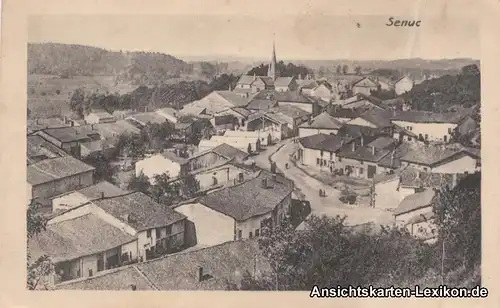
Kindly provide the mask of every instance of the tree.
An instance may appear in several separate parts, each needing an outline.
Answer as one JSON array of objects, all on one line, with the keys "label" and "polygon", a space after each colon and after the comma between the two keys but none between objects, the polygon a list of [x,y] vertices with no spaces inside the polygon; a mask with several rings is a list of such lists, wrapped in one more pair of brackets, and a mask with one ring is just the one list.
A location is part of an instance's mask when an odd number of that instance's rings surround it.
[{"label": "tree", "polygon": [[344,64],[342,67],[342,71],[344,75],[348,73],[349,69],[348,65]]},{"label": "tree", "polygon": [[83,106],[85,99],[85,93],[83,89],[81,88],[76,88],[71,97],[69,102],[70,106],[70,109],[74,112],[79,116],[82,117],[84,116],[84,106]]},{"label": "tree", "polygon": [[158,174],[154,175],[154,185],[151,186],[150,190],[153,197],[160,203],[170,205],[174,201],[176,197],[178,197],[179,184],[172,181],[168,173]]},{"label": "tree", "polygon": [[194,175],[190,174],[188,174],[181,177],[179,183],[179,187],[182,192],[183,196],[188,199],[194,197],[200,189],[200,184],[199,182]]},{"label": "tree", "polygon": [[138,175],[133,174],[129,182],[128,187],[129,190],[141,192],[147,194],[149,191],[151,185],[149,180],[147,176],[141,171]]},{"label": "tree", "polygon": [[355,69],[356,76],[357,75],[361,75],[361,70],[362,70],[360,66],[356,66]]},{"label": "tree", "polygon": [[252,147],[250,143],[249,143],[247,148],[247,152],[250,154],[252,154]]},{"label": "tree", "polygon": [[[40,286],[40,282],[54,273],[54,265],[47,255],[43,255],[33,261],[28,244],[27,282],[27,288],[30,290],[35,290]],[[28,242],[36,235],[45,230],[47,221],[39,212],[40,205],[37,203],[35,199],[32,199],[27,210],[27,232]],[[51,287],[44,280],[44,288],[47,289]]]},{"label": "tree", "polygon": [[102,153],[97,153],[91,155],[83,160],[86,163],[94,167],[95,171],[94,175],[96,181],[105,181],[112,182],[112,180],[115,170],[108,158]]}]

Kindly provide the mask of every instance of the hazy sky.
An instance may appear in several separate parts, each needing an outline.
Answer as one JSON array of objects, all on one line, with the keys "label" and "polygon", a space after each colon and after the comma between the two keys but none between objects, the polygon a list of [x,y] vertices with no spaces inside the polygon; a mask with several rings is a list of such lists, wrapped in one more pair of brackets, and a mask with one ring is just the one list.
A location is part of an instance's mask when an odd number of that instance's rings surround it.
[{"label": "hazy sky", "polygon": [[272,46],[273,32],[275,36],[278,59],[299,59],[303,60],[318,59],[343,59],[364,60],[377,59],[386,60],[417,57],[430,59],[470,57],[480,59],[479,29],[476,20],[459,17],[434,15],[427,17],[419,17],[416,11],[410,16],[405,16],[404,19],[422,19],[421,26],[417,28],[398,28],[385,26],[390,16],[360,15],[346,16],[334,16],[314,14],[304,15],[259,16],[225,15],[41,15],[29,17],[28,38],[29,42],[53,42],[89,45],[115,50],[135,50],[163,52],[180,57],[185,56],[232,56],[262,58],[269,58]]}]

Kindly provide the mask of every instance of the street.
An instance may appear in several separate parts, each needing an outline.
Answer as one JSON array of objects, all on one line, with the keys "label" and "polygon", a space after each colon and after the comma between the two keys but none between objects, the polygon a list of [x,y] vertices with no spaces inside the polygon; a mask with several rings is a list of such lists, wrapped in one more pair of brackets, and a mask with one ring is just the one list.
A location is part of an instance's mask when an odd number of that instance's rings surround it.
[{"label": "street", "polygon": [[[278,169],[283,172],[286,177],[294,181],[296,187],[304,194],[311,205],[311,214],[320,215],[326,215],[332,217],[338,215],[342,216],[346,215],[346,224],[351,226],[371,222],[383,224],[387,224],[392,221],[392,217],[391,213],[378,209],[363,207],[354,207],[346,205],[339,200],[340,191],[311,177],[298,168],[294,166],[290,159],[290,155],[295,151],[297,145],[291,140],[286,140],[281,143],[282,147],[271,156],[272,161],[276,162]],[[319,189],[323,189],[327,193],[325,197],[319,197]],[[288,163],[288,169],[284,168],[286,163]]]}]

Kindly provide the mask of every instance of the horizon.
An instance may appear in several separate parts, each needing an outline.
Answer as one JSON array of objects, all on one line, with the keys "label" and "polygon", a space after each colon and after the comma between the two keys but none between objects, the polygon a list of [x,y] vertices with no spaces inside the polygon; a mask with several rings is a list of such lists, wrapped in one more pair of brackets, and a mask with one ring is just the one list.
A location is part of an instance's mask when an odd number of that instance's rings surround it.
[{"label": "horizon", "polygon": [[476,20],[449,16],[444,24],[439,15],[422,18],[425,22],[418,28],[398,28],[385,26],[387,16],[369,15],[344,16],[312,15],[297,15],[261,16],[239,15],[63,15],[29,15],[28,20],[28,42],[50,42],[91,46],[116,51],[120,50],[152,52],[158,52],[182,58],[196,57],[211,58],[248,58],[260,61],[270,59],[274,38],[278,58],[284,60],[324,61],[326,59],[348,59],[352,61],[382,61],[418,58],[433,60],[448,58],[480,58],[480,48],[478,24]]}]

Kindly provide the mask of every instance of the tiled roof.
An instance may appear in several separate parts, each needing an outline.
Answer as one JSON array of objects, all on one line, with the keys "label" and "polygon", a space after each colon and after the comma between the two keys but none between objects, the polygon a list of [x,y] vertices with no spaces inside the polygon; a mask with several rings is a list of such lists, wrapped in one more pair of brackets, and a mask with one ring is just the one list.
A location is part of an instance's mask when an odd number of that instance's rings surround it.
[{"label": "tiled roof", "polygon": [[302,94],[298,91],[287,91],[285,92],[276,92],[275,96],[275,100],[279,102],[291,102],[302,103],[311,104],[315,102],[316,101],[307,96]]},{"label": "tiled roof", "polygon": [[268,86],[273,86],[274,82],[274,81],[271,77],[265,76],[258,76],[257,78],[261,79],[267,87]]},{"label": "tiled roof", "polygon": [[28,130],[32,132],[44,129],[51,128],[69,127],[70,125],[65,123],[63,119],[57,118],[41,118],[43,119],[27,120],[27,126]]},{"label": "tiled roof", "polygon": [[390,137],[386,137],[382,136],[383,137],[379,137],[372,141],[367,144],[368,147],[372,146],[378,149],[382,149],[391,148],[391,150],[393,149],[395,144],[398,142],[396,139]]},{"label": "tiled roof", "polygon": [[301,118],[309,115],[310,114],[306,111],[300,108],[294,106],[288,105],[280,105],[282,106],[277,106],[271,109],[270,111],[276,113],[280,113],[286,116],[294,119],[299,118]]},{"label": "tiled roof", "polygon": [[78,141],[86,139],[89,139],[89,136],[94,135],[100,133],[91,125],[86,125],[80,126],[57,128],[53,128],[45,129],[42,132],[62,142],[69,142]]},{"label": "tiled roof", "polygon": [[308,89],[312,89],[316,88],[319,84],[314,80],[297,80],[297,82],[300,88]]},{"label": "tiled roof", "polygon": [[189,159],[176,155],[174,152],[170,151],[165,151],[160,154],[162,155],[166,158],[181,165],[188,163]]},{"label": "tiled roof", "polygon": [[242,75],[239,79],[237,83],[240,84],[246,85],[250,85],[254,80],[254,76],[252,75]]},{"label": "tiled roof", "polygon": [[57,147],[40,136],[34,135],[30,135],[32,136],[27,136],[27,157],[31,164],[37,161],[37,158],[43,157],[50,158],[54,158],[64,156],[68,156],[69,154]]},{"label": "tiled roof", "polygon": [[299,139],[299,142],[306,148],[334,152],[338,151],[343,145],[349,141],[345,142],[345,139],[335,135],[318,134],[304,137]]},{"label": "tiled roof", "polygon": [[294,77],[277,77],[274,82],[274,86],[277,87],[284,87],[289,86],[292,81],[293,81]]},{"label": "tiled roof", "polygon": [[410,212],[431,205],[433,201],[436,196],[436,192],[432,189],[427,189],[422,192],[412,194],[404,198],[394,212],[394,215],[398,215]]},{"label": "tiled roof", "polygon": [[131,286],[134,285],[138,291],[157,290],[138,269],[136,266],[127,266],[125,267],[121,267],[111,270],[97,273],[92,277],[67,281],[60,284],[56,285],[56,289],[63,290],[100,290],[98,291],[106,290],[110,291],[127,290],[131,290]]},{"label": "tiled roof", "polygon": [[230,145],[224,143],[210,150],[216,153],[229,159],[235,159],[239,161],[243,161],[245,159],[249,156],[249,154],[238,149]]},{"label": "tiled roof", "polygon": [[[150,289],[167,291],[172,290],[226,290],[229,282],[239,285],[245,272],[260,274],[269,270],[269,264],[263,256],[256,239],[247,239],[224,243],[216,246],[195,249],[165,256],[161,258],[97,274],[93,277],[78,281],[71,281],[56,285],[57,289],[116,290],[123,290],[130,289],[131,284],[137,285],[137,290],[146,290]],[[199,268],[203,268],[203,273],[210,276],[203,280],[199,280]]]},{"label": "tiled roof", "polygon": [[89,200],[93,200],[101,198],[103,193],[105,198],[114,197],[130,193],[106,181],[102,181],[98,183],[84,188],[77,191],[87,197]]},{"label": "tiled roof", "polygon": [[47,225],[46,230],[34,236],[29,243],[30,251],[34,256],[49,255],[54,262],[70,260],[83,256],[91,255],[111,249],[130,242],[134,241],[135,237],[109,224],[92,213],[90,213],[73,219]]},{"label": "tiled roof", "polygon": [[[186,218],[185,216],[164,205],[159,204],[147,195],[139,192],[135,192],[127,195],[93,201],[93,203],[115,217],[127,223],[139,231],[142,230],[169,225]],[[127,217],[133,218],[129,221]]]},{"label": "tiled roof", "polygon": [[214,117],[214,121],[215,125],[223,125],[230,124],[234,123],[236,118],[234,115],[230,114],[226,114],[224,115],[216,116]]},{"label": "tiled roof", "polygon": [[92,112],[88,115],[92,115],[92,114],[96,116],[100,119],[106,119],[113,118],[113,117],[109,112],[102,110],[97,111],[97,110]]},{"label": "tiled roof", "polygon": [[56,158],[48,159],[32,164],[27,167],[27,180],[30,185],[37,185],[79,174],[95,170],[95,168],[82,162],[79,160],[71,156],[65,156]]},{"label": "tiled roof", "polygon": [[231,91],[216,91],[217,95],[218,94],[226,100],[234,106],[232,107],[245,107],[248,103],[248,99],[243,97],[240,95]]},{"label": "tiled roof", "polygon": [[360,115],[361,118],[373,124],[379,128],[391,127],[391,123],[390,118],[392,113],[389,111],[382,110],[378,109],[369,109]]},{"label": "tiled roof", "polygon": [[343,124],[342,122],[336,119],[327,113],[325,111],[314,118],[313,118],[310,124],[309,123],[305,123],[300,126],[301,127],[307,128],[330,129],[340,129],[340,128]]},{"label": "tiled roof", "polygon": [[416,111],[394,111],[391,117],[391,121],[402,121],[418,123],[451,123],[458,124],[464,116],[462,113],[458,112],[434,113],[432,112]]},{"label": "tiled roof", "polygon": [[[231,187],[222,189],[207,195],[199,202],[214,210],[234,218],[236,221],[242,221],[255,216],[262,215],[271,211],[286,197],[293,191],[293,182],[279,175],[276,176],[276,181],[273,180],[271,174],[261,171],[261,173],[255,178]],[[263,179],[267,179],[270,188],[263,188],[262,183]]]},{"label": "tiled roof", "polygon": [[363,87],[372,87],[376,86],[376,83],[374,81],[367,77],[364,77],[352,83],[352,86]]},{"label": "tiled roof", "polygon": [[361,114],[361,112],[350,109],[343,109],[339,110],[332,112],[329,113],[332,117],[337,118],[348,118],[353,119],[357,117]]},{"label": "tiled roof", "polygon": [[371,128],[371,127],[355,125],[351,124],[344,124],[339,130],[338,135],[341,136],[347,136],[353,138],[357,138],[363,136],[374,136],[378,134],[379,133],[379,129]]},{"label": "tiled roof", "polygon": [[128,118],[130,118],[138,122],[142,125],[145,125],[149,123],[154,124],[154,123],[159,124],[166,122],[166,119],[155,112],[147,112],[145,113],[141,113],[132,115]]},{"label": "tiled roof", "polygon": [[169,115],[174,117],[178,115],[178,111],[170,107],[166,107],[164,108],[163,108],[156,110],[156,112],[161,114],[161,113]]},{"label": "tiled roof", "polygon": [[279,124],[287,124],[290,122],[289,121],[278,114],[271,112],[266,112],[261,110],[249,116],[248,121],[249,122],[259,119],[263,117],[268,119],[269,120]]},{"label": "tiled roof", "polygon": [[127,133],[128,134],[139,134],[140,130],[136,127],[125,120],[119,120],[113,123],[102,123],[94,125],[94,129],[99,132],[100,135],[106,139],[110,139],[117,138],[119,135]]},{"label": "tiled roof", "polygon": [[272,100],[262,99],[252,99],[249,103],[247,107],[248,109],[259,110],[268,110],[277,105],[276,101]]},{"label": "tiled roof", "polygon": [[244,117],[248,117],[252,112],[249,110],[245,108],[241,107],[235,107],[231,109],[238,113],[244,116]]},{"label": "tiled roof", "polygon": [[417,144],[410,144],[409,148],[405,154],[401,156],[400,160],[402,161],[425,165],[430,166],[434,166],[443,162],[443,161],[464,156],[465,155],[472,155],[467,152],[463,150],[452,149],[441,145],[437,145],[427,144],[423,145]]},{"label": "tiled roof", "polygon": [[337,155],[340,157],[344,157],[357,160],[364,161],[377,162],[387,155],[392,151],[388,149],[383,149],[367,146],[356,146],[353,152],[352,144],[344,146],[341,150]]}]

